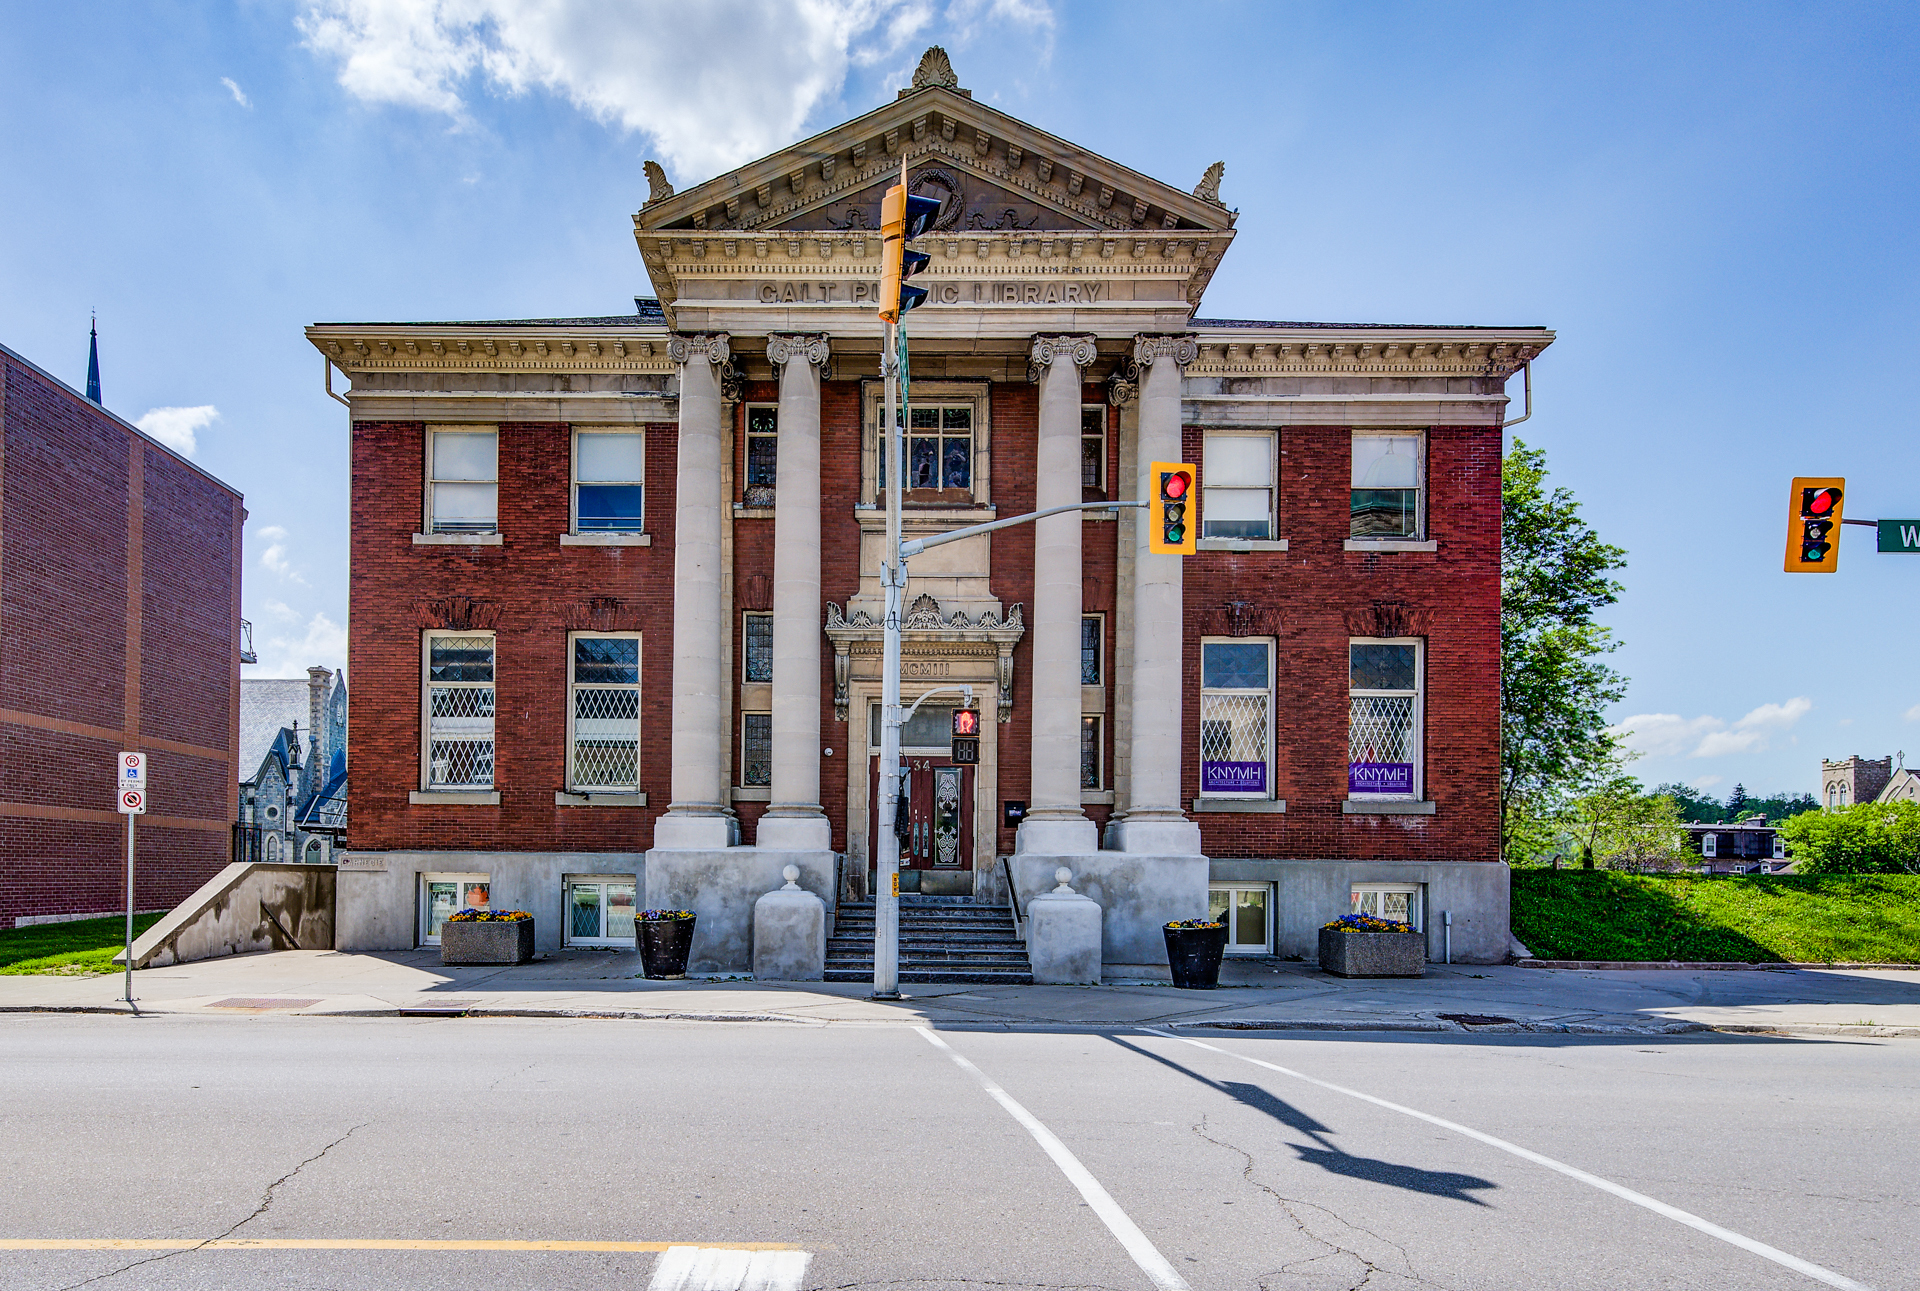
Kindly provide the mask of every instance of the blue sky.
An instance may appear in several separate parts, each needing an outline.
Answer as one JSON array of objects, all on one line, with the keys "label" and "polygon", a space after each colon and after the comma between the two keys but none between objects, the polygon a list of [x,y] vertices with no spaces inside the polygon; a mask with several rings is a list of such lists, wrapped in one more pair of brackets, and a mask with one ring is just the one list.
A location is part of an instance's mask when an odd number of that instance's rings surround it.
[{"label": "blue sky", "polygon": [[1242,231],[1202,308],[1207,315],[1286,319],[1551,325],[1561,339],[1535,367],[1536,416],[1522,428],[1605,537],[1630,549],[1614,661],[1633,681],[1614,717],[1634,729],[1642,778],[1759,791],[1814,788],[1819,757],[1920,750],[1920,559],[1875,554],[1870,530],[1847,530],[1836,576],[1782,574],[1787,479],[1796,474],[1848,476],[1849,515],[1920,517],[1920,446],[1906,389],[1920,351],[1916,238],[1920,10],[1909,6],[1282,5],[811,0],[806,5],[319,0],[203,6],[10,6],[0,39],[0,173],[8,176],[0,248],[0,339],[74,384],[83,384],[88,310],[100,311],[106,404],[170,436],[248,497],[246,600],[268,676],[344,661],[348,484],[344,409],[323,395],[321,363],[300,332],[309,321],[510,317],[622,312],[648,285],[629,233],[652,156],[683,186],[891,99],[928,43],[945,43],[963,84],[984,102],[1183,187],[1219,158]]}]

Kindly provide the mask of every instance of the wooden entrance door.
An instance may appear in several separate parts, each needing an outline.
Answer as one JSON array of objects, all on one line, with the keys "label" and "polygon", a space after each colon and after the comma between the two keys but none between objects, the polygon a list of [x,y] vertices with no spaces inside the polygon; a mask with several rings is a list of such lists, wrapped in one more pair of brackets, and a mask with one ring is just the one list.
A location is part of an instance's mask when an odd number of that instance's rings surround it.
[{"label": "wooden entrance door", "polygon": [[[901,869],[955,872],[973,869],[973,801],[976,767],[954,765],[944,756],[912,756],[901,759],[907,782],[902,804],[905,820],[901,840]],[[879,782],[878,759],[873,759],[870,775],[869,820],[870,855],[877,855],[881,845],[879,830]]]}]

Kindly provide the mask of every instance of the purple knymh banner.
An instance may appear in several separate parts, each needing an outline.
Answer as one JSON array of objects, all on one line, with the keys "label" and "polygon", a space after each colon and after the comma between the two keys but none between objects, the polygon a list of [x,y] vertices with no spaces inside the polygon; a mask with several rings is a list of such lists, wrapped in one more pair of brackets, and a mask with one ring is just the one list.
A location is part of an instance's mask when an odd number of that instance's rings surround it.
[{"label": "purple knymh banner", "polygon": [[1267,789],[1266,764],[1262,761],[1202,761],[1201,794],[1228,793],[1265,793]]},{"label": "purple knymh banner", "polygon": [[1357,762],[1349,764],[1349,794],[1392,794],[1411,795],[1413,791],[1413,764]]}]

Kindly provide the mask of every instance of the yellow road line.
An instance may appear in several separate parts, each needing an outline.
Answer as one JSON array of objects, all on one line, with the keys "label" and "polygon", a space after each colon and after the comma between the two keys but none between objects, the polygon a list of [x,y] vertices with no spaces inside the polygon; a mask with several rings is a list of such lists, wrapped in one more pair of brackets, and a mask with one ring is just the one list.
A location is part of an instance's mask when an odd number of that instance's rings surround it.
[{"label": "yellow road line", "polygon": [[780,1251],[798,1249],[787,1244],[742,1242],[710,1243],[541,1240],[349,1239],[12,1239],[0,1238],[0,1250],[20,1251],[37,1250],[337,1250],[558,1252],[663,1252],[671,1246],[713,1246],[725,1249],[756,1251]]}]

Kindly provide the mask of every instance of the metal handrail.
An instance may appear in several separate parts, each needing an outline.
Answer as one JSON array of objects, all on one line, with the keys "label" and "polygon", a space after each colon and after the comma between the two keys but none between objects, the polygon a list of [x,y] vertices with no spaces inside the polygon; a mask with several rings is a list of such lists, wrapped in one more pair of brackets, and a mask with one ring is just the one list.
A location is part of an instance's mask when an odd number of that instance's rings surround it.
[{"label": "metal handrail", "polygon": [[1010,858],[1002,856],[1000,861],[1008,883],[1009,901],[1015,923],[1016,933],[1019,930],[1022,918],[1020,911],[1016,889],[1011,869]]}]

